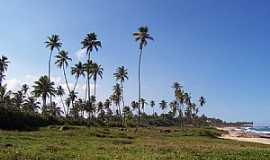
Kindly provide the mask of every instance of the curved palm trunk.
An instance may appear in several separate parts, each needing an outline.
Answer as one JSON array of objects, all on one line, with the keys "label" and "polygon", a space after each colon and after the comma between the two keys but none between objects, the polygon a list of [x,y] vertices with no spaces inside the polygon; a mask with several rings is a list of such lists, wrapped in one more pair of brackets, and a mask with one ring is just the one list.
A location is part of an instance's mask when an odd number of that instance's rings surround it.
[{"label": "curved palm trunk", "polygon": [[140,101],[141,97],[141,63],[142,53],[142,49],[141,47],[139,56],[138,69],[138,93],[139,91],[138,96],[138,104],[139,102],[138,111],[138,125],[140,125],[140,121],[141,109],[140,111],[141,105]]},{"label": "curved palm trunk", "polygon": [[71,93],[70,88],[68,84],[68,80],[67,80],[64,64],[63,66],[63,70],[65,81],[69,94]]}]

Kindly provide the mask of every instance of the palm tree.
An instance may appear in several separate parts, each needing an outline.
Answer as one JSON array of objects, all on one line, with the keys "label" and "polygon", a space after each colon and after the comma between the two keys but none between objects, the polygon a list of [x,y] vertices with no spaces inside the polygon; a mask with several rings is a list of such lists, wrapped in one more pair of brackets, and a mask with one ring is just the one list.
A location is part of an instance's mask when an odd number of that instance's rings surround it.
[{"label": "palm tree", "polygon": [[5,72],[7,71],[8,63],[10,63],[8,60],[8,58],[4,56],[3,55],[0,59],[0,87],[2,87],[2,82],[5,77]]},{"label": "palm tree", "polygon": [[55,117],[61,117],[61,116],[63,113],[62,109],[59,107],[57,107],[55,102],[54,102],[50,105],[49,112],[50,114]]},{"label": "palm tree", "polygon": [[[71,101],[72,107],[74,107],[74,102],[77,97],[77,95],[78,93],[73,91],[73,90],[69,93],[69,97]],[[67,112],[69,112],[69,108],[67,108]]]},{"label": "palm tree", "polygon": [[56,95],[59,96],[63,107],[65,116],[69,115],[68,114],[68,113],[63,100],[63,96],[65,93],[65,92],[62,86],[60,85],[59,85],[56,90]]},{"label": "palm tree", "polygon": [[[140,102],[141,96],[141,60],[143,48],[144,47],[146,46],[148,42],[146,41],[150,40],[154,40],[153,39],[148,32],[148,28],[147,26],[143,26],[138,29],[138,32],[133,33],[133,35],[135,39],[135,41],[139,42],[139,47],[140,51],[139,55],[138,72],[138,102]],[[139,115],[139,119],[138,119],[139,121],[138,122],[140,123],[140,105],[139,107],[139,111],[138,109]]]},{"label": "palm tree", "polygon": [[82,62],[79,61],[74,67],[71,67],[71,74],[74,75],[75,75],[76,80],[73,90],[75,91],[78,81],[80,76],[85,76],[84,71],[83,65]]},{"label": "palm tree", "polygon": [[27,95],[29,88],[29,86],[27,84],[23,84],[21,90],[21,91],[24,95],[25,97]]},{"label": "palm tree", "polygon": [[[164,111],[167,107],[167,102],[164,100],[163,100],[159,103],[160,105],[161,110],[163,110],[163,113]],[[163,114],[165,114],[164,112]]]},{"label": "palm tree", "polygon": [[173,116],[175,116],[177,112],[177,110],[179,107],[178,101],[174,100],[175,101],[170,102],[170,106]]},{"label": "palm tree", "polygon": [[[91,60],[91,52],[95,49],[97,52],[98,50],[98,49],[102,47],[101,43],[102,42],[97,39],[97,35],[94,33],[88,33],[85,37],[81,43],[82,45],[82,49],[86,49],[86,53],[88,56],[88,62],[92,61]],[[87,83],[88,97],[88,101],[90,101],[91,94],[90,89],[90,78],[89,76],[90,72],[87,72]]]},{"label": "palm tree", "polygon": [[35,81],[34,84],[36,84],[32,87],[34,88],[33,93],[35,97],[41,97],[43,102],[43,111],[46,110],[46,100],[47,96],[54,96],[56,92],[56,90],[54,88],[54,82],[50,82],[49,78],[47,77],[49,76],[41,76],[38,81]]},{"label": "palm tree", "polygon": [[23,110],[25,111],[34,112],[38,112],[39,107],[40,108],[39,106],[40,102],[36,101],[37,100],[33,97],[29,97],[24,101],[23,106]]},{"label": "palm tree", "polygon": [[58,67],[63,69],[64,76],[67,88],[69,93],[71,92],[67,79],[66,74],[65,68],[68,66],[68,62],[72,60],[68,55],[68,52],[63,50],[61,50],[58,54],[57,56],[56,54],[56,61],[55,63]]},{"label": "palm tree", "polygon": [[102,66],[95,63],[94,62],[91,68],[90,77],[91,78],[93,78],[94,82],[94,96],[96,96],[96,85],[97,79],[99,76],[102,80],[103,76],[102,78],[103,73],[103,69]]},{"label": "palm tree", "polygon": [[135,101],[132,101],[130,106],[132,106],[130,107],[134,110],[138,109],[139,105],[139,103]]},{"label": "palm tree", "polygon": [[121,66],[120,68],[119,66],[114,74],[115,79],[116,77],[116,81],[120,81],[120,83],[122,90],[122,107],[123,107],[125,106],[124,101],[124,89],[123,84],[125,80],[128,80],[128,73],[127,68],[126,70],[124,66]]},{"label": "palm tree", "polygon": [[54,34],[50,36],[49,36],[47,41],[45,42],[46,46],[46,48],[49,48],[50,52],[49,60],[48,69],[48,77],[50,81],[51,64],[51,60],[52,54],[54,49],[57,49],[59,51],[62,45],[62,42],[61,44],[60,39],[58,35]]},{"label": "palm tree", "polygon": [[113,86],[113,93],[111,97],[111,99],[118,108],[117,111],[118,109],[118,113],[120,116],[120,118],[122,114],[121,111],[120,104],[122,93],[122,91],[119,83],[115,83],[117,84]]},{"label": "palm tree", "polygon": [[144,98],[141,98],[140,101],[141,107],[143,111],[144,114],[145,112],[144,113],[145,105],[149,105],[148,104]]},{"label": "palm tree", "polygon": [[154,110],[155,102],[156,101],[152,100],[150,101],[150,105],[153,110],[153,117],[155,113]]},{"label": "palm tree", "polygon": [[201,107],[205,105],[206,101],[204,97],[202,95],[199,99],[199,104]]}]

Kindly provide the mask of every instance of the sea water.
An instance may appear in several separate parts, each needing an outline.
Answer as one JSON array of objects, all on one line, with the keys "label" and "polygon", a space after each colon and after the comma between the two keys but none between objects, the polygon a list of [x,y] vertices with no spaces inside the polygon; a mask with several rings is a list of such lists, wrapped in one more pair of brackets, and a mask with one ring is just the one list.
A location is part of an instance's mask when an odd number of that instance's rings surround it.
[{"label": "sea water", "polygon": [[255,133],[260,134],[265,134],[270,135],[270,126],[255,126],[253,127],[246,127],[245,130],[247,132]]}]

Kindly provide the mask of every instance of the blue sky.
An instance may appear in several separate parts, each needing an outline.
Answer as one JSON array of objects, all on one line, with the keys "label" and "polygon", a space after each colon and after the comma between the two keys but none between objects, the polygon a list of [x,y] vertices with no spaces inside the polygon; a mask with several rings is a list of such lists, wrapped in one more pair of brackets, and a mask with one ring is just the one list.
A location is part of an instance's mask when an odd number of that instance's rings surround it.
[{"label": "blue sky", "polygon": [[[128,68],[130,78],[125,84],[126,97],[128,101],[137,97],[137,73],[138,45],[134,42],[132,34],[140,25],[147,25],[155,40],[145,48],[143,58],[143,97],[149,100],[153,99],[157,101],[162,99],[171,100],[173,93],[171,86],[174,81],[178,81],[183,84],[185,89],[191,93],[194,100],[203,94],[207,99],[207,106],[200,111],[210,116],[219,117],[228,121],[247,120],[258,122],[270,122],[270,103],[269,99],[270,81],[269,71],[270,65],[269,61],[270,55],[270,24],[269,20],[270,14],[270,2],[266,0],[253,1],[239,0],[228,0],[224,1],[208,0],[201,1],[191,0],[133,0],[117,0],[113,1],[105,0],[74,0],[70,1],[60,0],[56,1],[52,0],[41,1],[31,0],[22,1],[18,0],[11,0],[0,3],[0,53],[8,56],[11,62],[8,72],[7,82],[15,84],[26,81],[31,77],[37,77],[47,73],[48,49],[45,48],[43,43],[48,35],[55,33],[59,34],[63,42],[63,48],[68,50],[73,60],[72,65],[78,61],[76,54],[81,46],[80,42],[87,32],[96,32],[104,47],[97,53],[93,53],[93,59],[104,66],[104,78],[98,82],[98,97],[102,99],[110,95],[112,86],[115,82],[112,75],[116,67],[123,65]],[[63,78],[62,72],[54,66],[52,76]],[[72,80],[73,76],[68,78]]]}]

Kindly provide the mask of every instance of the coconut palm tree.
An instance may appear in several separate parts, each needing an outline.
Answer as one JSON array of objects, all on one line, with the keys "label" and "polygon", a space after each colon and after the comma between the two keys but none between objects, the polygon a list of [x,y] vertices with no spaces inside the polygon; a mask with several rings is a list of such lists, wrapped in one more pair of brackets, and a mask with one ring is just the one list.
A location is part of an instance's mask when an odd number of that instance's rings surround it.
[{"label": "coconut palm tree", "polygon": [[114,74],[115,79],[116,77],[116,81],[120,81],[120,83],[122,90],[122,107],[123,107],[125,106],[124,101],[124,89],[123,84],[125,80],[128,80],[128,73],[127,69],[123,66],[120,67],[119,66]]},{"label": "coconut palm tree", "polygon": [[175,101],[170,102],[170,105],[169,103],[171,111],[174,117],[176,115],[177,111],[178,107],[179,109],[179,105],[178,101],[174,100]]},{"label": "coconut palm tree", "polygon": [[205,105],[206,101],[206,100],[202,95],[199,99],[199,104],[201,107]]},{"label": "coconut palm tree", "polygon": [[154,111],[155,103],[155,102],[156,101],[152,100],[150,101],[150,105],[153,111],[153,117],[155,113]]},{"label": "coconut palm tree", "polygon": [[75,75],[76,80],[73,90],[75,91],[78,81],[80,76],[85,76],[84,72],[84,68],[82,63],[80,60],[78,63],[73,66],[75,67],[71,67],[71,74],[74,75]]},{"label": "coconut palm tree", "polygon": [[27,84],[23,84],[21,90],[21,92],[25,95],[28,93],[29,87]]},{"label": "coconut palm tree", "polygon": [[54,101],[50,106],[49,111],[50,114],[55,117],[61,117],[61,116],[63,113],[62,109],[60,108],[62,107],[58,107]]},{"label": "coconut palm tree", "polygon": [[40,108],[39,106],[40,102],[36,101],[36,98],[34,97],[29,97],[26,99],[25,100],[23,104],[23,110],[26,111],[31,112],[35,112],[37,113],[39,108]]},{"label": "coconut palm tree", "polygon": [[[138,102],[140,102],[141,96],[141,61],[143,49],[148,43],[148,40],[153,40],[153,39],[149,33],[148,32],[148,28],[147,26],[143,26],[138,28],[138,32],[133,33],[133,35],[135,39],[136,42],[139,42],[139,48],[140,52],[139,54],[138,71]],[[138,122],[140,123],[140,105],[139,107],[139,111],[138,109],[139,115],[139,119],[138,119],[139,121]]]},{"label": "coconut palm tree", "polygon": [[119,116],[121,117],[122,114],[120,104],[122,93],[122,91],[119,83],[115,83],[117,84],[113,86],[113,93],[110,98],[111,98],[111,99],[117,107],[118,109],[117,108]]},{"label": "coconut palm tree", "polygon": [[141,107],[143,111],[143,113],[145,113],[144,110],[146,105],[148,105],[148,104],[144,98],[141,98],[140,101]]},{"label": "coconut palm tree", "polygon": [[102,66],[97,64],[98,63],[93,63],[92,68],[91,66],[90,78],[93,78],[94,84],[94,96],[96,96],[96,85],[97,79],[98,77],[102,79],[103,77],[102,78],[103,74],[103,70]]},{"label": "coconut palm tree", "polygon": [[69,115],[68,114],[68,113],[63,100],[63,95],[64,97],[65,92],[62,86],[60,84],[56,89],[56,95],[59,96],[61,101],[65,116]]},{"label": "coconut palm tree", "polygon": [[2,84],[3,80],[5,77],[6,76],[5,73],[7,71],[8,63],[10,63],[8,60],[8,58],[4,56],[1,56],[0,61],[0,87],[2,87]]},{"label": "coconut palm tree", "polygon": [[[94,33],[88,33],[85,37],[81,43],[82,45],[82,49],[86,49],[86,53],[88,56],[88,62],[92,61],[91,60],[91,54],[94,49],[97,51],[98,51],[98,49],[102,47],[101,42],[101,41],[97,39],[97,35]],[[88,101],[90,101],[91,94],[90,89],[90,75],[89,77],[90,72],[87,72],[87,85],[88,97]]]},{"label": "coconut palm tree", "polygon": [[46,109],[46,100],[47,96],[54,96],[56,92],[55,88],[54,87],[54,82],[50,82],[49,78],[47,77],[49,76],[41,76],[38,81],[35,81],[34,84],[33,89],[34,87],[33,93],[35,97],[41,97],[43,102],[43,111],[47,110]]},{"label": "coconut palm tree", "polygon": [[159,103],[160,105],[160,107],[163,112],[163,114],[165,114],[164,111],[167,107],[167,102],[164,100],[163,100]]},{"label": "coconut palm tree", "polygon": [[46,42],[45,41],[46,47],[47,48],[49,48],[50,52],[49,58],[48,71],[48,77],[50,81],[51,65],[51,60],[52,54],[54,49],[57,49],[59,51],[62,45],[62,43],[60,41],[59,35],[54,34],[50,36],[49,36]]},{"label": "coconut palm tree", "polygon": [[[70,97],[72,107],[74,107],[74,102],[77,97],[77,93],[78,94],[76,91],[75,93],[73,89],[69,94],[69,99]],[[67,112],[69,112],[69,110],[71,109],[67,108]]]},{"label": "coconut palm tree", "polygon": [[65,69],[68,65],[69,61],[73,60],[68,56],[68,52],[64,50],[62,50],[56,55],[56,59],[55,63],[60,69],[62,68],[64,75],[66,85],[69,93],[71,92],[68,82]]}]

